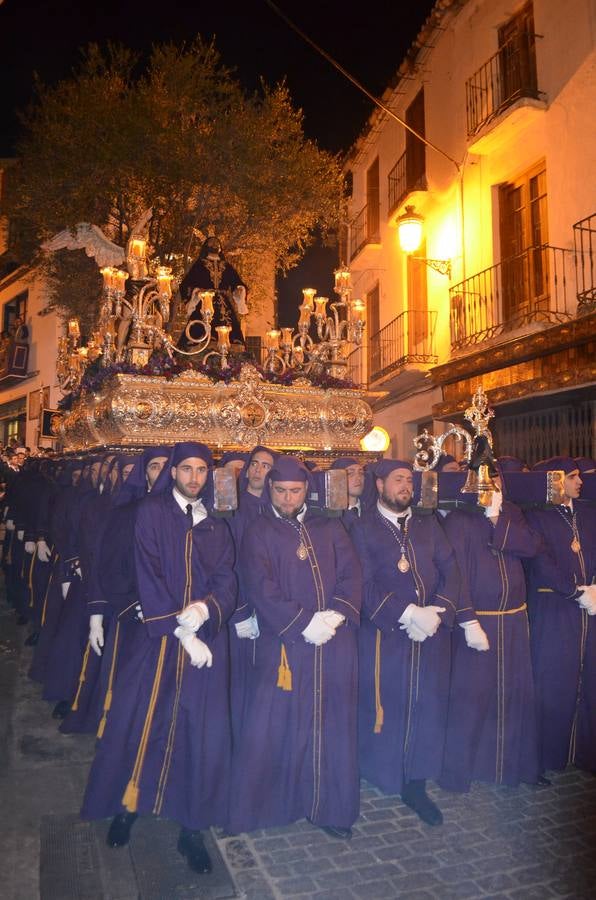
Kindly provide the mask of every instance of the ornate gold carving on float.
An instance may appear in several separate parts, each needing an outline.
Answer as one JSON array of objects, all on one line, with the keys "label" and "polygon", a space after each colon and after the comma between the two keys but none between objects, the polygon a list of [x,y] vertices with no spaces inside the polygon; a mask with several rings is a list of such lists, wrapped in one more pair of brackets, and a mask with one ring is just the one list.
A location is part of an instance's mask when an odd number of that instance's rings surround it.
[{"label": "ornate gold carving on float", "polygon": [[284,386],[265,381],[253,365],[244,364],[238,381],[214,382],[204,374],[190,371],[170,380],[160,377],[117,374],[106,383],[98,395],[84,394],[63,421],[62,434],[66,450],[75,450],[97,446],[142,445],[199,439],[216,448],[246,447],[261,443],[281,449],[360,451],[360,439],[372,428],[372,410],[366,401],[369,394],[363,390],[344,388],[321,389],[309,383]]}]

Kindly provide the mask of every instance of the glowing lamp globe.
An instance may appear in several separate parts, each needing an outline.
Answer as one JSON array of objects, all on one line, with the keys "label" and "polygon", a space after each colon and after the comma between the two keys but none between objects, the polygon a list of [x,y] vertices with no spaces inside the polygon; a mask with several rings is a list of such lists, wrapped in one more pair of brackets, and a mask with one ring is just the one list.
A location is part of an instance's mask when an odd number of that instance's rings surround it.
[{"label": "glowing lamp globe", "polygon": [[370,431],[362,438],[360,442],[362,450],[373,452],[383,452],[388,449],[390,442],[389,434],[382,426],[374,426],[372,430]]},{"label": "glowing lamp globe", "polygon": [[403,252],[408,253],[414,253],[421,246],[423,235],[423,217],[416,213],[413,206],[406,206],[405,213],[397,219],[398,237],[400,245]]}]

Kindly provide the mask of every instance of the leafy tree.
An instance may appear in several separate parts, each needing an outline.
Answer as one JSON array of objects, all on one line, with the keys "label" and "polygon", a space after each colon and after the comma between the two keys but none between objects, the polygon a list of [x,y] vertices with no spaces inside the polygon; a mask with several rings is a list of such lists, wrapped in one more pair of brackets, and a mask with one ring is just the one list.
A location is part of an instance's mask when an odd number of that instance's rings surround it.
[{"label": "leafy tree", "polygon": [[39,243],[58,231],[84,221],[99,225],[112,240],[124,246],[136,221],[147,208],[154,207],[148,240],[156,262],[171,265],[179,277],[187,269],[209,231],[217,232],[229,256],[251,286],[251,305],[258,308],[271,301],[273,272],[291,268],[301,257],[317,229],[328,232],[336,227],[341,199],[341,168],[338,160],[304,137],[301,112],[294,108],[285,84],[271,88],[263,83],[259,92],[248,96],[230,70],[224,66],[215,46],[198,38],[189,46],[162,45],[154,47],[146,66],[128,49],[110,44],[105,51],[92,44],[85,53],[79,71],[53,88],[38,84],[37,100],[23,117],[24,134],[18,147],[19,163],[8,194],[6,210],[20,239],[18,249],[22,258],[44,265],[53,285],[52,303],[69,315],[77,314],[90,326],[96,313],[100,282],[94,263],[81,251],[40,258]]}]

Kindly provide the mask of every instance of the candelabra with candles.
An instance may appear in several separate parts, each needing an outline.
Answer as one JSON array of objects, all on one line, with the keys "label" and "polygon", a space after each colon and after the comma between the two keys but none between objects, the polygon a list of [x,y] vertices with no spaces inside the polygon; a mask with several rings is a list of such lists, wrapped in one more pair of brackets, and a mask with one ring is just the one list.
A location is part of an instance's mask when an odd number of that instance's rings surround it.
[{"label": "candelabra with candles", "polygon": [[[335,282],[334,289],[340,300],[330,302],[327,297],[316,296],[316,289],[303,288],[303,301],[299,308],[300,312],[296,334],[291,327],[267,331],[265,338],[267,354],[264,368],[281,373],[290,367],[307,372],[323,370],[332,377],[345,378],[348,357],[354,348],[362,343],[365,320],[365,301],[352,298],[351,276],[348,267],[342,266],[334,272]],[[313,317],[315,322],[318,341],[314,341],[309,334]]]},{"label": "candelabra with candles", "polygon": [[75,390],[79,385],[87,365],[97,359],[103,353],[98,333],[94,333],[85,345],[80,345],[80,327],[77,319],[70,319],[67,324],[66,334],[58,342],[58,350],[56,367],[58,382],[63,390]]}]

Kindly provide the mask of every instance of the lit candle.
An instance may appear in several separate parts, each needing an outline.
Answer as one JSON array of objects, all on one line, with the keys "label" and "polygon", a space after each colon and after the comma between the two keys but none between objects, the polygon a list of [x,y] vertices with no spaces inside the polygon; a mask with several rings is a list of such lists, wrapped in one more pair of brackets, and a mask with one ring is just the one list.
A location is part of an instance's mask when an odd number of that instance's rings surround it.
[{"label": "lit candle", "polygon": [[277,329],[273,329],[269,331],[265,334],[266,341],[266,345],[267,349],[273,350],[277,350],[279,346],[279,340],[281,332]]},{"label": "lit candle", "polygon": [[304,360],[304,352],[302,346],[295,346],[292,351],[292,360],[295,365],[301,365]]},{"label": "lit candle", "polygon": [[316,307],[315,312],[316,316],[326,317],[326,306],[329,298],[320,296],[321,297],[316,297],[314,302]]},{"label": "lit candle", "polygon": [[165,299],[170,299],[172,295],[171,282],[173,277],[171,274],[171,268],[163,266],[158,268],[156,278],[158,291],[161,297]]},{"label": "lit candle", "polygon": [[106,291],[110,290],[113,286],[113,275],[115,270],[110,265],[101,269],[100,271],[103,277],[104,284],[104,288]]},{"label": "lit candle", "polygon": [[77,319],[72,319],[68,321],[68,333],[69,337],[79,340],[80,336],[80,329],[79,324]]},{"label": "lit candle", "polygon": [[231,330],[231,326],[224,325],[216,327],[218,348],[222,350],[230,347],[230,340],[229,335]]},{"label": "lit candle", "polygon": [[281,329],[282,333],[282,344],[291,344],[293,335],[293,328],[289,327],[285,327]]},{"label": "lit candle", "polygon": [[310,288],[306,288],[302,290],[303,296],[303,306],[308,307],[312,310],[314,306],[314,298],[316,294],[316,289]]},{"label": "lit candle", "polygon": [[352,317],[355,322],[364,322],[365,306],[365,302],[361,299],[355,299],[352,303],[351,307]]},{"label": "lit candle", "polygon": [[335,291],[340,294],[347,292],[350,288],[351,277],[350,270],[345,266],[334,271],[335,283]]},{"label": "lit candle", "polygon": [[129,251],[129,255],[135,259],[144,260],[146,251],[146,240],[136,238],[130,240]]},{"label": "lit candle", "polygon": [[124,294],[125,289],[125,283],[129,276],[127,272],[121,269],[112,269],[112,287],[116,292]]},{"label": "lit candle", "polygon": [[213,299],[216,293],[212,291],[202,291],[199,295],[201,302],[201,310],[203,314],[208,314],[212,316],[214,311],[213,304]]},{"label": "lit candle", "polygon": [[299,326],[304,326],[309,327],[310,323],[312,311],[312,307],[307,305],[304,303],[299,306],[300,311]]}]

